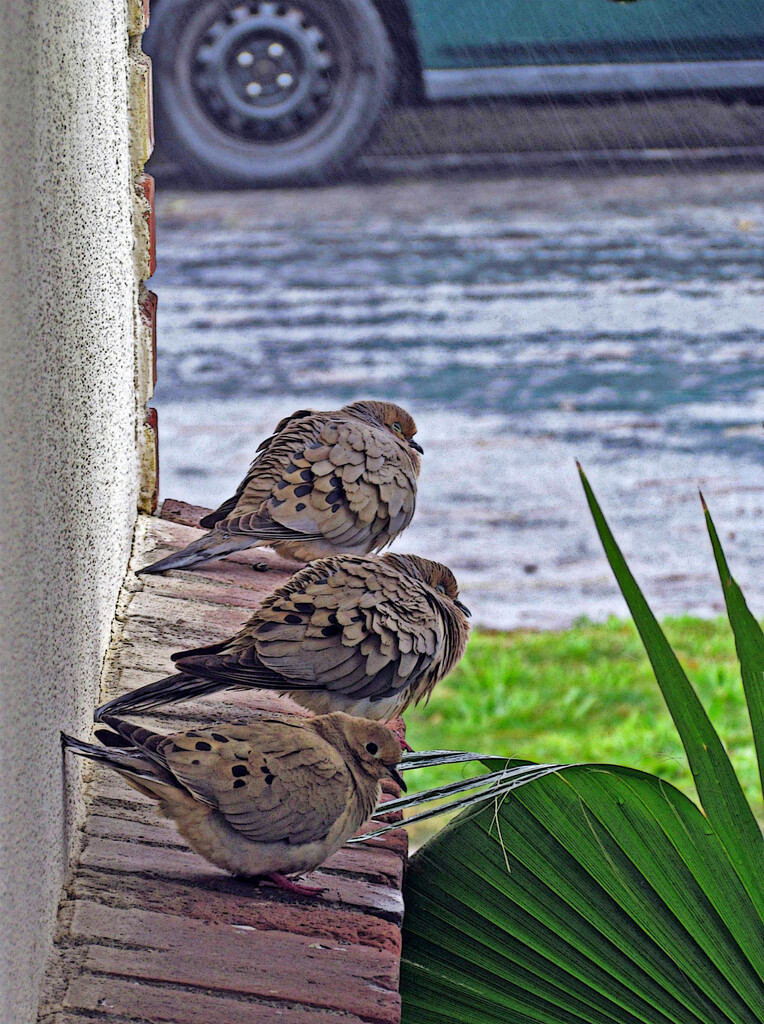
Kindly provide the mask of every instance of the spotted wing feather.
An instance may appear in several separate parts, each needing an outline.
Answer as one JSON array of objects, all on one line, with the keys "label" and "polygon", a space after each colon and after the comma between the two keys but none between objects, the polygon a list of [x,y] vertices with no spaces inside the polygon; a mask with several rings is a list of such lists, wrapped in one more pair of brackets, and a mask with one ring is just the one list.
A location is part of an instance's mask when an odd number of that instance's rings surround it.
[{"label": "spotted wing feather", "polygon": [[185,672],[202,674],[228,684],[271,688],[328,690],[359,699],[385,700],[407,688],[411,701],[428,679],[439,678],[445,626],[441,612],[429,602],[424,585],[398,571],[384,556],[376,559],[346,556],[323,559],[304,568],[268,597],[239,634],[226,644],[175,656],[177,667]]},{"label": "spotted wing feather", "polygon": [[408,525],[414,513],[417,466],[390,432],[351,416],[316,414],[290,421],[269,440],[237,492],[238,501],[228,517],[219,521],[217,527],[231,533],[253,534],[264,539],[291,541],[298,533],[303,540],[324,540],[327,554],[336,549],[364,553],[383,547]]},{"label": "spotted wing feather", "polygon": [[167,737],[161,745],[161,752],[170,771],[195,797],[217,808],[231,827],[250,840],[264,842],[287,841],[294,845],[323,840],[343,812],[352,796],[351,777],[338,751],[305,726],[266,720],[258,722],[257,732],[245,726],[228,725],[197,729]]},{"label": "spotted wing feather", "polygon": [[424,586],[400,573],[383,558],[371,559],[346,557],[326,559],[304,568],[267,600],[245,629],[261,664],[291,681],[295,687],[318,684],[327,689],[358,698],[384,699],[410,688],[412,695],[429,676],[437,673],[444,630],[442,615],[430,605]]}]

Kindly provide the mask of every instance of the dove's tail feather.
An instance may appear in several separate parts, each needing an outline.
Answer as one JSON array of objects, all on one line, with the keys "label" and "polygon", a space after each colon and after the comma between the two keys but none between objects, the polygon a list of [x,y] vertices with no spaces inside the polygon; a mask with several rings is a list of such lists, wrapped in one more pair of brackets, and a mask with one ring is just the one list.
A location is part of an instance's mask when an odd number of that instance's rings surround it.
[{"label": "dove's tail feather", "polygon": [[130,745],[122,746],[101,746],[84,742],[65,733],[60,733],[63,748],[95,762],[104,764],[120,773],[138,789],[149,796],[160,797],[167,786],[176,787],[177,783],[169,772],[137,748]]},{"label": "dove's tail feather", "polygon": [[159,573],[167,570],[188,567],[222,558],[231,553],[248,548],[258,543],[258,537],[237,535],[228,535],[221,531],[213,530],[180,550],[138,570],[137,575]]},{"label": "dove's tail feather", "polygon": [[200,519],[200,525],[206,529],[210,529],[220,522],[226,519],[232,513],[236,506],[241,495],[238,492],[223,503],[215,510]]},{"label": "dove's tail feather", "polygon": [[216,692],[227,687],[228,683],[181,673],[177,673],[138,688],[114,699],[96,709],[93,717],[96,722],[104,722],[105,716],[148,711],[172,703],[194,698]]},{"label": "dove's tail feather", "polygon": [[115,716],[104,713],[99,720],[109,728],[95,730],[96,737],[104,744],[113,748],[128,748],[139,749],[153,759],[158,757],[161,764],[165,764],[164,756],[160,752],[160,746],[167,736],[147,729],[136,724],[121,720]]}]

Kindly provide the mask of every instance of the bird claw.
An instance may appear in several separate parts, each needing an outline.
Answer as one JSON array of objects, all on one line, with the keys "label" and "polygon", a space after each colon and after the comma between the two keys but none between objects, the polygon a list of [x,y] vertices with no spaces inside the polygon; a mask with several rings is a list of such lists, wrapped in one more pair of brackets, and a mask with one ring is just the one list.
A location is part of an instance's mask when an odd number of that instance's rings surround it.
[{"label": "bird claw", "polygon": [[312,896],[318,895],[327,891],[327,887],[318,887],[302,885],[292,881],[285,876],[277,872],[272,872],[263,877],[269,881],[276,887],[286,891],[301,895]]}]

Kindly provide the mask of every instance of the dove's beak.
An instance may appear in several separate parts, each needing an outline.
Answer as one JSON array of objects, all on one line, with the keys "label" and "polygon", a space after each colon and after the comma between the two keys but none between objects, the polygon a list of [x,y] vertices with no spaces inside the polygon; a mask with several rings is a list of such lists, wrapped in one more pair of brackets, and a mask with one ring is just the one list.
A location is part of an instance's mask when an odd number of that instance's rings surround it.
[{"label": "dove's beak", "polygon": [[411,437],[408,441],[410,447],[421,454],[423,454],[424,450],[422,446]]},{"label": "dove's beak", "polygon": [[471,617],[471,613],[467,606],[458,600],[457,599],[454,603],[457,608],[467,617],[469,618]]},{"label": "dove's beak", "polygon": [[407,792],[407,788],[405,783],[401,775],[397,772],[395,768],[389,767],[387,768],[389,776],[393,779],[403,792]]}]

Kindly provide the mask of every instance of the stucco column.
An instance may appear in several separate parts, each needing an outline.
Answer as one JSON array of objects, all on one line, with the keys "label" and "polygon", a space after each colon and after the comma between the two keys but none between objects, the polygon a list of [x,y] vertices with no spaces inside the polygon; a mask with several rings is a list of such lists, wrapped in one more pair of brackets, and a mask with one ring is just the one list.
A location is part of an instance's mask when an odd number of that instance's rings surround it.
[{"label": "stucco column", "polygon": [[135,386],[138,284],[134,254],[134,190],[130,156],[128,8],[124,0],[15,0],[0,5],[0,585],[0,678],[0,804],[7,821],[0,830],[0,1020],[5,1024],[35,1021],[40,980],[49,950],[58,899],[80,810],[78,768],[63,763],[58,739],[61,728],[87,737],[117,595],[129,555],[139,490],[138,408]]}]

